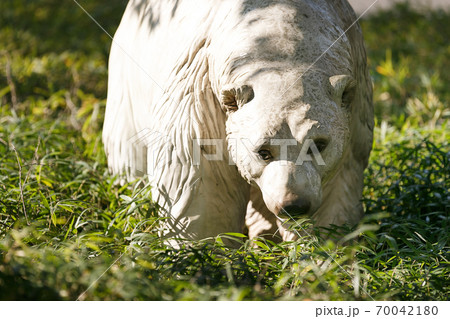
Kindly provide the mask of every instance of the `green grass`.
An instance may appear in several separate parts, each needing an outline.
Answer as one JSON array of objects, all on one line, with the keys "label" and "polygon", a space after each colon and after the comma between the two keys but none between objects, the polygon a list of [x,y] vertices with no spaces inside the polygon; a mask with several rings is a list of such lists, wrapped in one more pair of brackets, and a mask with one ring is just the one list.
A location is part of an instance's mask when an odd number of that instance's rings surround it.
[{"label": "green grass", "polygon": [[[366,208],[366,218],[354,229],[339,229],[348,235],[339,242],[326,241],[312,234],[295,242],[277,244],[261,239],[252,242],[231,233],[210,241],[196,242],[177,250],[166,247],[158,234],[162,224],[148,191],[130,184],[121,188],[108,173],[100,137],[106,96],[107,57],[110,40],[74,3],[45,0],[31,2],[2,0],[0,7],[0,217],[0,300],[226,300],[448,300],[450,287],[449,242],[450,181],[448,109],[450,78],[444,71],[449,69],[449,14],[441,12],[416,12],[405,6],[371,16],[362,22],[375,86],[376,138],[366,178],[363,202]],[[111,1],[107,7],[96,1],[80,1],[86,8],[112,34],[120,20],[125,1]],[[221,240],[226,237],[239,242],[240,248],[227,248]]]}]

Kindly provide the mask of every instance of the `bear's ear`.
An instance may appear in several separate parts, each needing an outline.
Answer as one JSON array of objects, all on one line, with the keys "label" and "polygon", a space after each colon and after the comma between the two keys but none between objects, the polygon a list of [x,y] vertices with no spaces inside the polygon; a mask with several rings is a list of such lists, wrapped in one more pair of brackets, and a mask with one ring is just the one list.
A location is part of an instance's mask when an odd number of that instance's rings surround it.
[{"label": "bear's ear", "polygon": [[355,96],[356,81],[354,80],[352,76],[348,75],[336,75],[329,78],[329,81],[331,85],[331,91],[333,100],[338,101],[342,107],[350,107],[351,104]]},{"label": "bear's ear", "polygon": [[254,92],[251,86],[247,85],[240,86],[233,86],[225,87],[221,92],[220,100],[222,108],[227,112],[232,112],[236,111],[240,108],[245,104],[251,101],[254,97]]}]

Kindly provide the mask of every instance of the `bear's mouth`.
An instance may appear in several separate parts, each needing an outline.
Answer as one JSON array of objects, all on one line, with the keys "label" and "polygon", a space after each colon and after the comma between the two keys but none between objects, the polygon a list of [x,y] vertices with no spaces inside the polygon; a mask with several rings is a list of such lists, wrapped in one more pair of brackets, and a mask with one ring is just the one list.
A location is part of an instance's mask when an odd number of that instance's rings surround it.
[{"label": "bear's mouth", "polygon": [[294,219],[309,218],[310,216],[309,211],[311,206],[307,205],[301,205],[303,206],[295,205],[290,205],[285,207],[284,207],[279,210],[278,217],[282,219]]}]

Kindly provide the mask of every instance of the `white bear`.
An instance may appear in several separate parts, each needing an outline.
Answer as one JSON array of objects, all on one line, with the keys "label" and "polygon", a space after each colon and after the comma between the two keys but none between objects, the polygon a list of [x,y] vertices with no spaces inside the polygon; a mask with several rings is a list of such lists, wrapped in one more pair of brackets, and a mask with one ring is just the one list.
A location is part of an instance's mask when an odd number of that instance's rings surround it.
[{"label": "white bear", "polygon": [[243,232],[246,226],[250,237],[279,231],[284,240],[295,238],[295,234],[283,230],[282,221],[307,215],[319,226],[355,224],[364,213],[360,201],[363,185],[363,171],[367,165],[373,138],[372,84],[368,72],[363,39],[355,14],[346,0],[131,0],[114,37],[109,63],[108,97],[103,132],[103,140],[110,170],[131,180],[143,175],[152,187],[152,197],[161,207],[161,213],[167,217],[166,235],[188,239],[201,239],[227,232]]}]

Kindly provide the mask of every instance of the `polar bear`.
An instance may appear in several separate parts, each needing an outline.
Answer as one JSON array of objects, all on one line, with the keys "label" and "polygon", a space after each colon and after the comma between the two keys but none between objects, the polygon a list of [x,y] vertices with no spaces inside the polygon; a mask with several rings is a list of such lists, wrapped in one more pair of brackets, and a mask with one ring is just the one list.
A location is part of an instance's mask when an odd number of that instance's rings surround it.
[{"label": "polar bear", "polygon": [[166,235],[187,239],[201,239],[228,232],[243,232],[246,227],[250,237],[278,232],[285,241],[296,236],[285,229],[282,222],[308,215],[317,226],[355,224],[364,213],[360,201],[363,185],[363,172],[367,165],[373,138],[372,84],[368,72],[363,39],[355,14],[345,0],[130,0],[113,41],[109,63],[108,95],[103,132],[103,140],[110,170],[131,180],[142,176],[152,188],[152,197],[161,207],[161,213],[167,217]]}]

